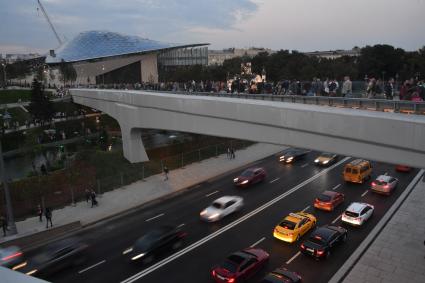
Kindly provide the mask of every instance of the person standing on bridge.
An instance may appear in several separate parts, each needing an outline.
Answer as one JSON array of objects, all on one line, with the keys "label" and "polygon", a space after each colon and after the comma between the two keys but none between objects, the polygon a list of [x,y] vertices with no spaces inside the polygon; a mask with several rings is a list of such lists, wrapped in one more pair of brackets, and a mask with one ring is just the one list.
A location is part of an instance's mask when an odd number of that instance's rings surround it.
[{"label": "person standing on bridge", "polygon": [[10,230],[8,228],[8,224],[7,220],[4,216],[0,216],[0,222],[2,227],[3,233],[4,235],[2,236],[6,236],[6,231]]},{"label": "person standing on bridge", "polygon": [[46,226],[46,230],[48,227],[50,221],[50,227],[53,227],[52,220],[52,214],[51,209],[47,207],[45,210]]},{"label": "person standing on bridge", "polygon": [[165,178],[164,181],[167,181],[169,179],[168,176],[169,170],[167,166],[165,165],[164,164],[163,170]]}]

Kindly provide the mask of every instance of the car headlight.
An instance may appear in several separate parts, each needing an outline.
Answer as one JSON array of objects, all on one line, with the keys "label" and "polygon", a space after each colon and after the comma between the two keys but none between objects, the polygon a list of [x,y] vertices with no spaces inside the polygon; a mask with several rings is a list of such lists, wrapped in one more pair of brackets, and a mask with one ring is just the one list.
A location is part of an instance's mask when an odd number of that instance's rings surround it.
[{"label": "car headlight", "polygon": [[285,158],[285,156],[280,156],[279,159],[281,161],[283,161]]},{"label": "car headlight", "polygon": [[145,254],[146,253],[143,253],[139,254],[131,258],[131,260],[136,260],[144,256]]},{"label": "car headlight", "polygon": [[315,159],[314,162],[317,163],[319,162],[319,159]]},{"label": "car headlight", "polygon": [[330,160],[327,160],[323,161],[323,164],[327,164],[329,161]]},{"label": "car headlight", "polygon": [[122,254],[124,255],[129,253],[133,251],[133,248],[129,247],[131,248],[127,248],[129,249],[124,250]]},{"label": "car headlight", "polygon": [[241,184],[246,184],[250,181],[247,180],[243,180],[245,181],[241,182]]},{"label": "car headlight", "polygon": [[31,275],[37,272],[39,270],[35,269],[33,270],[32,270],[26,273],[26,275]]},{"label": "car headlight", "polygon": [[234,178],[233,180],[234,182],[238,182],[239,179],[238,178]]},{"label": "car headlight", "polygon": [[200,215],[203,216],[207,214],[207,212],[208,211],[204,210],[200,212]]},{"label": "car headlight", "polygon": [[13,267],[12,270],[17,270],[21,268],[26,266],[27,264],[27,262],[24,262],[20,264]]},{"label": "car headlight", "polygon": [[218,217],[219,215],[220,214],[216,213],[211,215],[207,218],[211,219],[214,219]]}]

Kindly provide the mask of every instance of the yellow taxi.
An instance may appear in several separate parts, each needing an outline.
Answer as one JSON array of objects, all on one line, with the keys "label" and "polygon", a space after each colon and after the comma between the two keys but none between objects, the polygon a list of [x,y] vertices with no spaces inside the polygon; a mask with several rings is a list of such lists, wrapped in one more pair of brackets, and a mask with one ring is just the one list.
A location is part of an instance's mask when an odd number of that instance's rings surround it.
[{"label": "yellow taxi", "polygon": [[294,213],[291,213],[282,220],[274,229],[273,236],[278,239],[287,242],[292,243],[296,241],[311,229],[315,227],[317,220],[314,215],[303,212],[298,212]]}]

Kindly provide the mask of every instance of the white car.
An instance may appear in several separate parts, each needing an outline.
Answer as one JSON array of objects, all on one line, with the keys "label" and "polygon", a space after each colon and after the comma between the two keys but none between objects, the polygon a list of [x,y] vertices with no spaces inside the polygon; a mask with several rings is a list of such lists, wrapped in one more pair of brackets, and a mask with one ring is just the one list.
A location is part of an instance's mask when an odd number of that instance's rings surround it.
[{"label": "white car", "polygon": [[217,221],[228,215],[240,210],[243,205],[243,198],[238,196],[224,196],[212,202],[211,205],[202,211],[201,210],[200,217],[201,219],[206,221],[211,222]]},{"label": "white car", "polygon": [[342,215],[342,221],[350,224],[360,226],[372,216],[374,210],[374,206],[366,203],[353,202],[350,205],[344,212]]},{"label": "white car", "polygon": [[395,178],[388,175],[379,175],[371,184],[371,190],[374,192],[388,195],[394,190],[398,183],[398,179]]}]

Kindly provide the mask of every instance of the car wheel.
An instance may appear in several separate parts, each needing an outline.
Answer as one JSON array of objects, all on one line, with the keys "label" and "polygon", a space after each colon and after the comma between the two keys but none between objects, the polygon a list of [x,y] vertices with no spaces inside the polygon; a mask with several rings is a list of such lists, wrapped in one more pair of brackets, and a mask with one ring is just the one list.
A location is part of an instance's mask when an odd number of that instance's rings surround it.
[{"label": "car wheel", "polygon": [[183,240],[180,240],[176,242],[172,245],[172,249],[174,250],[177,250],[181,248],[183,245]]}]

